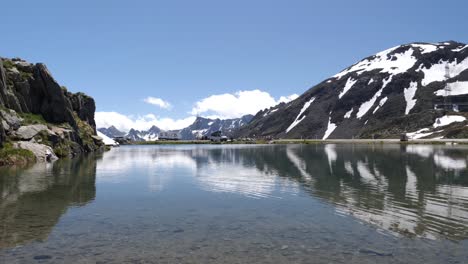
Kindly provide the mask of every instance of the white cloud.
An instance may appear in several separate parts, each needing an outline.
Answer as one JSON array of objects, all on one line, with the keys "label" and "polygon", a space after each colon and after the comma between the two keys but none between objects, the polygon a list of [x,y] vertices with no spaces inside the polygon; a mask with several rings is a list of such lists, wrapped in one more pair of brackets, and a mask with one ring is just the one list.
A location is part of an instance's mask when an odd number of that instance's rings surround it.
[{"label": "white cloud", "polygon": [[160,108],[167,109],[171,108],[171,104],[169,102],[165,101],[164,100],[160,98],[152,97],[151,96],[146,98],[143,101],[149,104],[156,105],[154,106],[159,106]]},{"label": "white cloud", "polygon": [[195,117],[191,116],[183,119],[161,118],[158,117],[153,114],[149,114],[142,116],[138,116],[136,117],[124,115],[120,113],[116,112],[95,112],[95,120],[98,128],[113,126],[122,131],[126,132],[132,128],[139,130],[148,130],[151,126],[155,125],[160,128],[164,130],[170,130],[181,129],[186,127],[190,125],[195,121]]},{"label": "white cloud", "polygon": [[282,102],[288,102],[298,97],[297,93],[287,96],[281,96],[278,101],[267,92],[256,90],[251,90],[249,91],[239,91],[233,94],[225,93],[227,94],[212,95],[196,102],[191,112],[192,115],[201,115],[220,118],[224,119],[229,118],[237,118],[247,114],[255,114],[259,111],[276,105]]},{"label": "white cloud", "polygon": [[279,100],[278,99],[278,103],[283,103],[281,102],[287,103],[294,100],[298,98],[300,96],[297,94],[292,94],[288,96],[281,96]]}]

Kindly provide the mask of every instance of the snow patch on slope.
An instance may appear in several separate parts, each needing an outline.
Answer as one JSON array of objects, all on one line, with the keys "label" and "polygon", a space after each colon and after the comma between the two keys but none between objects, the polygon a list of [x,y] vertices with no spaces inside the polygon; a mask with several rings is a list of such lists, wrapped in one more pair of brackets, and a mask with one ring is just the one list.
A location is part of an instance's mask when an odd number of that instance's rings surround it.
[{"label": "snow patch on slope", "polygon": [[435,128],[448,125],[457,122],[462,122],[466,120],[467,119],[463,116],[453,115],[446,115],[442,117],[436,119],[436,121],[433,125],[434,129]]},{"label": "snow patch on slope", "polygon": [[[457,81],[457,82],[447,84],[451,90],[450,95],[451,93],[451,96],[468,94],[468,81],[464,81],[460,82]],[[434,93],[438,96],[445,96],[445,90],[443,89],[439,89],[441,90],[438,90]]]},{"label": "snow patch on slope", "polygon": [[406,104],[405,115],[409,114],[409,113],[414,106],[415,106],[417,99],[413,99],[417,90],[417,82],[411,82],[409,87],[404,89],[404,95],[406,102]]},{"label": "snow patch on slope", "polygon": [[296,126],[307,116],[304,115],[303,117],[302,115],[310,106],[314,101],[315,99],[315,97],[312,97],[309,101],[305,103],[300,112],[297,116],[296,118],[286,130],[286,134],[287,133]]},{"label": "snow patch on slope", "polygon": [[343,87],[343,91],[339,94],[339,98],[340,100],[342,96],[347,93],[347,91],[351,89],[353,85],[358,81],[356,80],[354,80],[351,76],[347,81],[344,88]]},{"label": "snow patch on slope", "polygon": [[436,45],[432,44],[414,44],[410,45],[416,48],[419,48],[421,50],[421,54],[424,54],[433,52],[437,50],[439,48]]},{"label": "snow patch on slope", "polygon": [[378,53],[370,59],[366,59],[361,61],[347,69],[333,76],[338,79],[350,73],[355,72],[358,76],[364,72],[380,69],[380,73],[388,73],[391,75],[393,75],[405,72],[414,66],[417,60],[413,55],[413,49],[411,48],[404,52],[396,54],[389,56],[389,54],[395,50],[401,46],[398,46]]},{"label": "snow patch on slope", "polygon": [[159,139],[159,134],[155,134],[149,133],[151,134],[147,134],[142,137],[145,141],[155,141]]},{"label": "snow patch on slope", "polygon": [[422,63],[417,71],[422,71],[424,74],[424,78],[421,85],[426,86],[431,83],[437,81],[446,81],[445,73],[446,75],[446,66],[450,67],[449,68],[449,72],[451,77],[455,77],[468,68],[468,58],[465,58],[462,62],[458,63],[456,59],[452,62],[440,60],[437,64],[433,64],[430,68],[426,68]]},{"label": "snow patch on slope", "polygon": [[462,51],[467,48],[468,48],[468,45],[466,45],[452,50],[454,52],[458,52]]},{"label": "snow patch on slope", "polygon": [[337,127],[336,124],[332,123],[331,122],[331,117],[329,117],[328,125],[327,126],[327,131],[326,129],[325,133],[323,137],[323,140],[327,139],[336,128]]},{"label": "snow patch on slope", "polygon": [[359,119],[365,115],[370,109],[374,104],[377,99],[381,94],[383,90],[383,88],[382,88],[378,91],[377,91],[375,95],[368,101],[363,103],[360,107],[357,114],[357,118],[359,118]]},{"label": "snow patch on slope", "polygon": [[112,139],[105,135],[99,131],[97,131],[97,135],[101,138],[102,138],[105,145],[109,146],[113,146],[118,145],[118,143]]},{"label": "snow patch on slope", "polygon": [[374,109],[373,114],[375,114],[378,110],[378,109],[384,105],[388,99],[389,98],[386,97],[382,98],[379,102],[378,106]]},{"label": "snow patch on slope", "polygon": [[345,113],[344,118],[350,118],[352,113],[354,109],[355,108],[351,108],[348,112]]},{"label": "snow patch on slope", "polygon": [[443,131],[443,130],[429,132],[429,128],[424,128],[417,131],[409,133],[406,133],[407,137],[411,139],[418,139],[426,137],[431,135],[435,133],[439,133]]}]

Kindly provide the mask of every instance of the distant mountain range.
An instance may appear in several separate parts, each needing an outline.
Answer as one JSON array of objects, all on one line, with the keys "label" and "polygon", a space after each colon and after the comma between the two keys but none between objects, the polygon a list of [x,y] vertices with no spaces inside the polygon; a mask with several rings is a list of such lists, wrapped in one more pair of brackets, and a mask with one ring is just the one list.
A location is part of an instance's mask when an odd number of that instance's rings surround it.
[{"label": "distant mountain range", "polygon": [[111,138],[122,137],[126,135],[125,133],[118,130],[115,126],[110,126],[112,127],[104,128],[98,128],[98,131]]},{"label": "distant mountain range", "polygon": [[211,135],[212,132],[221,131],[223,135],[230,137],[234,135],[241,127],[248,124],[252,119],[254,115],[246,115],[242,117],[234,119],[213,119],[198,117],[193,124],[186,128],[180,130],[180,132],[182,139],[189,140],[200,138]]},{"label": "distant mountain range", "polygon": [[[243,126],[249,123],[253,116],[254,115],[246,115],[242,117],[234,119],[212,119],[200,117],[197,117],[193,124],[183,129],[169,132],[177,132],[182,140],[192,140],[210,136],[214,131],[222,131],[222,134],[228,136],[232,136]],[[111,138],[121,137],[125,137],[132,141],[153,141],[158,139],[162,132],[166,132],[156,126],[152,126],[148,131],[142,131],[134,129],[130,129],[128,133],[122,132],[113,126],[106,128],[99,128],[98,131]]]},{"label": "distant mountain range", "polygon": [[159,135],[159,134],[162,130],[156,126],[152,126],[149,130],[145,131],[140,131],[133,129],[132,129],[124,136],[133,141],[153,141],[158,139]]},{"label": "distant mountain range", "polygon": [[[405,133],[411,138],[468,138],[468,45],[451,41],[438,43],[413,43],[394,47],[364,59],[316,85],[291,102],[283,103],[261,111],[254,116],[246,116],[236,119],[223,120],[198,117],[192,125],[179,131],[182,139],[191,139],[200,138],[218,130],[229,136],[260,138],[300,138],[319,139],[374,138],[398,138]],[[136,140],[154,137],[150,132],[130,130],[129,136]]]},{"label": "distant mountain range", "polygon": [[439,43],[414,43],[395,47],[366,58],[311,88],[295,100],[259,112],[248,125],[240,129],[239,136],[246,137],[297,138],[325,139],[350,138],[398,138],[403,133],[408,133],[411,138],[453,138],[468,137],[467,123],[468,111],[468,45],[461,43],[451,41]]}]

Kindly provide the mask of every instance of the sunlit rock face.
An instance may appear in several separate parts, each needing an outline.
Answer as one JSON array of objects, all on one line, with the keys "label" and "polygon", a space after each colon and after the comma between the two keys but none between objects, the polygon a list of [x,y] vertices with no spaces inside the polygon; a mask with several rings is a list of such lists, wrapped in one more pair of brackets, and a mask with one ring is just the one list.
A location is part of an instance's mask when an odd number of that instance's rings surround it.
[{"label": "sunlit rock face", "polygon": [[[440,43],[414,43],[395,47],[378,53],[362,60],[311,88],[295,100],[259,112],[248,125],[241,129],[240,135],[254,137],[329,139],[338,138],[398,138],[401,133],[411,133],[414,138],[457,137],[465,137],[466,118],[462,114],[454,112],[444,117],[443,111],[435,110],[436,105],[444,102],[444,98],[448,95],[451,103],[463,105],[468,98],[468,49],[466,44],[454,42],[444,42]],[[451,93],[447,94],[443,88],[450,87]],[[468,111],[464,106],[457,109],[463,112]],[[445,120],[449,121],[439,127],[440,123]],[[453,112],[453,107],[449,106],[449,112]]]}]

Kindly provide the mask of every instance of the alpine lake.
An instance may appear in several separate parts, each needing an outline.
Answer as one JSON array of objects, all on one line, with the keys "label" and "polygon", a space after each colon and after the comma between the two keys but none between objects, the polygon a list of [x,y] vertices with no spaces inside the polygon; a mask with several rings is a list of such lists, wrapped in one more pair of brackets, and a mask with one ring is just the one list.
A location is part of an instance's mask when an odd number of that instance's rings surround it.
[{"label": "alpine lake", "polygon": [[468,146],[377,144],[298,144],[294,145],[169,145],[123,146],[105,153],[24,168],[0,167],[0,264],[29,263],[425,263],[468,263]]}]

